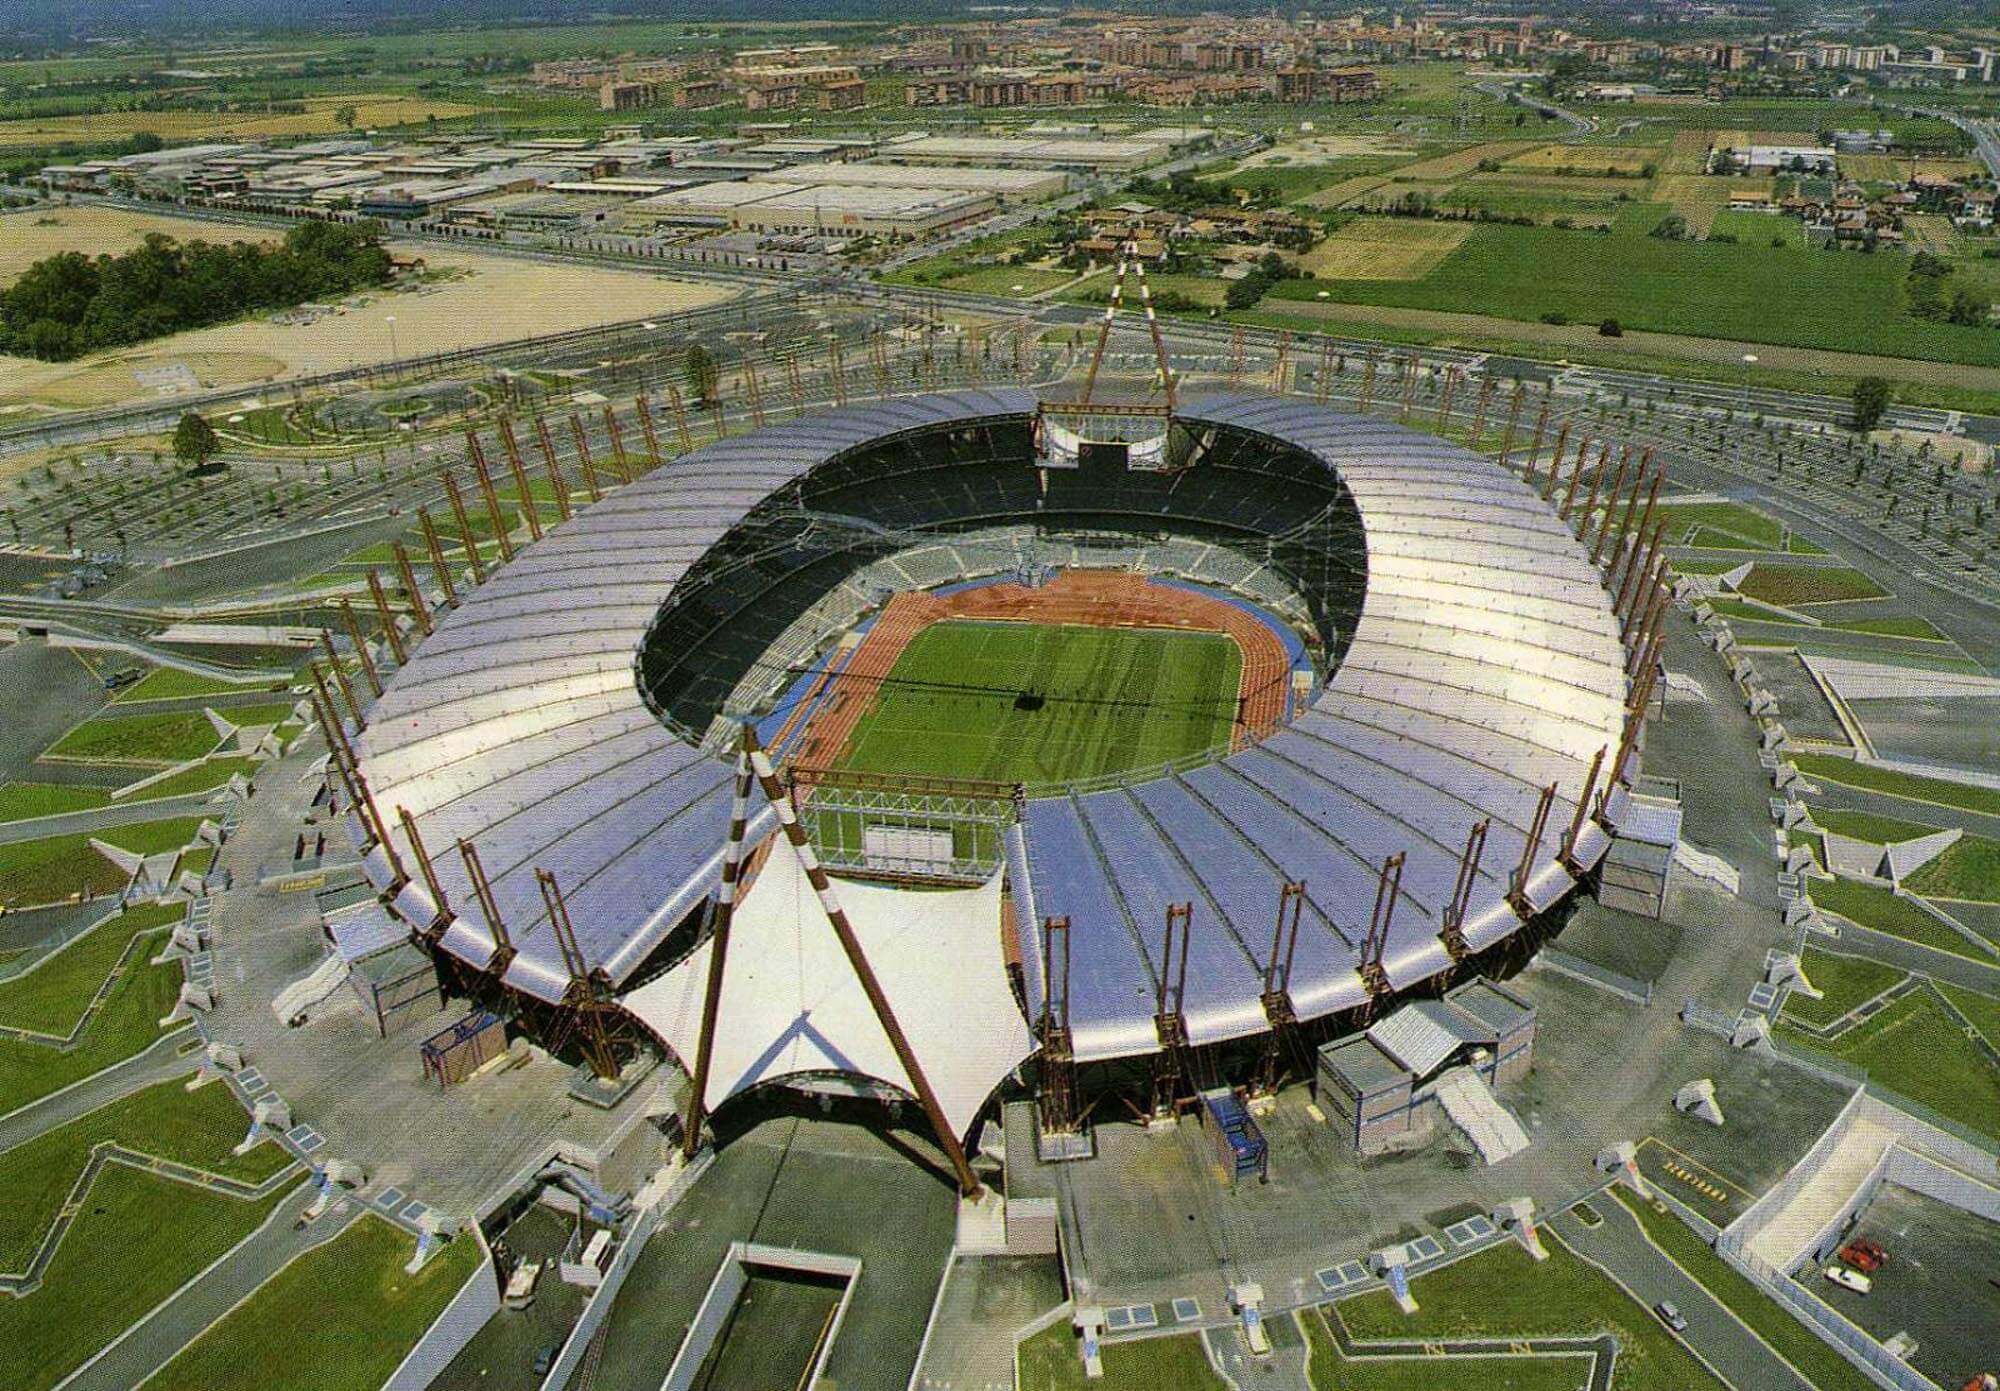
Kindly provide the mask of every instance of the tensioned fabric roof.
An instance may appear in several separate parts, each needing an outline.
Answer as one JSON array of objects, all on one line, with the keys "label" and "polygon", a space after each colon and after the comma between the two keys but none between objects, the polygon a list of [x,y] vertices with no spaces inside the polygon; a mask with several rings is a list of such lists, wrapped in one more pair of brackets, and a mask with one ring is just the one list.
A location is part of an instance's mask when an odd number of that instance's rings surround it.
[{"label": "tensioned fabric roof", "polygon": [[[845,1073],[880,1079],[915,1094],[791,847],[780,842],[735,913],[724,975],[713,1061],[703,1106],[711,1111],[736,1093],[778,1078],[813,1072]],[[909,892],[864,883],[835,881],[842,908],[953,1130],[963,1136],[992,1092],[1033,1046],[1007,977],[1001,937],[1001,873],[976,888],[923,893],[921,912],[913,911]],[[691,1065],[696,1055],[713,939],[663,976],[626,995],[622,1002]]]},{"label": "tensioned fabric roof", "polygon": [[[1308,883],[1290,991],[1299,1016],[1312,1018],[1362,1002],[1359,956],[1385,855],[1408,855],[1384,968],[1401,989],[1450,964],[1438,932],[1470,826],[1488,817],[1492,825],[1462,931],[1476,950],[1520,927],[1505,894],[1543,786],[1558,785],[1549,827],[1523,886],[1534,907],[1548,908],[1574,884],[1557,855],[1595,753],[1619,742],[1625,694],[1624,655],[1608,597],[1581,547],[1532,490],[1485,458],[1413,430],[1287,398],[1224,396],[1195,401],[1182,416],[1280,439],[1323,460],[1350,488],[1365,530],[1368,586],[1353,643],[1307,710],[1263,742],[1186,773],[1029,803],[1015,910],[1024,923],[1065,914],[1072,922],[1071,1016],[1077,1057],[1087,1060],[1152,1052],[1163,913],[1174,902],[1195,906],[1184,1014],[1197,1044],[1262,1032],[1262,976],[1284,880]],[[640,700],[633,660],[648,623],[686,569],[767,495],[828,459],[889,435],[1030,417],[1030,393],[973,391],[888,400],[820,413],[709,445],[659,468],[528,547],[443,619],[378,701],[357,752],[393,839],[408,863],[398,808],[415,817],[455,916],[444,949],[483,967],[494,943],[451,844],[473,838],[517,952],[505,980],[541,1000],[559,1000],[568,982],[533,875],[540,866],[559,876],[585,957],[622,982],[718,881],[731,770],[670,734]],[[437,915],[420,878],[398,894],[397,911],[419,926]],[[1044,997],[1037,952],[1023,961],[1031,1013]],[[1576,858],[1593,865],[1607,840],[1589,820]],[[375,883],[390,882],[388,858],[378,847],[367,860]],[[761,839],[775,819],[760,808],[749,833]]]}]

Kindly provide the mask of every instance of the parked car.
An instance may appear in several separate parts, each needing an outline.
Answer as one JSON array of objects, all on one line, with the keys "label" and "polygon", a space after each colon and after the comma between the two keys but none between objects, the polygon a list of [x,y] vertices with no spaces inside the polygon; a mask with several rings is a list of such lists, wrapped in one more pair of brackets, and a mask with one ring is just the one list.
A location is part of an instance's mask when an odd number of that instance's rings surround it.
[{"label": "parked car", "polygon": [[1887,1254],[1883,1247],[1871,1240],[1857,1238],[1841,1248],[1837,1254],[1840,1261],[1855,1269],[1871,1275],[1879,1270],[1887,1259]]},{"label": "parked car", "polygon": [[1688,1327],[1688,1322],[1672,1301],[1662,1301],[1654,1306],[1654,1312],[1669,1329],[1676,1333],[1685,1332]]},{"label": "parked car", "polygon": [[1867,1275],[1840,1265],[1836,1264],[1827,1266],[1823,1274],[1828,1281],[1859,1294],[1867,1294],[1872,1287],[1872,1283]]},{"label": "parked car", "polygon": [[545,1378],[552,1368],[560,1352],[560,1344],[552,1343],[545,1346],[536,1354],[532,1366],[532,1374],[538,1379]]}]

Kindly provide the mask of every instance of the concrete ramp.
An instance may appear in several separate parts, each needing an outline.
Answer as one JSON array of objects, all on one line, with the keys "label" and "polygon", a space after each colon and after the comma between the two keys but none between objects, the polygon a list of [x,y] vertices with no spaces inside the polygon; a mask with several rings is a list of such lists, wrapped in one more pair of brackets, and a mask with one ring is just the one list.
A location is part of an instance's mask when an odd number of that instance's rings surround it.
[{"label": "concrete ramp", "polygon": [[1455,1126],[1466,1134],[1487,1164],[1497,1164],[1527,1149],[1530,1141],[1520,1123],[1494,1096],[1484,1080],[1470,1066],[1450,1069],[1440,1076],[1435,1085],[1435,1094]]},{"label": "concrete ramp", "polygon": [[338,954],[328,955],[312,972],[284,987],[272,1000],[272,1009],[280,1022],[287,1022],[300,1015],[309,1013],[333,994],[345,981],[349,973],[349,963]]}]

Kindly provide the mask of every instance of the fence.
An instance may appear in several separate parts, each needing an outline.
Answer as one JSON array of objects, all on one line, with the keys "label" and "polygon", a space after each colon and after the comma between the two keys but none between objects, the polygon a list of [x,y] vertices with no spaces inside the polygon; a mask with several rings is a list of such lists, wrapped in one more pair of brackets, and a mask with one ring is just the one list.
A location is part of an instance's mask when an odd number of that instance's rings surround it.
[{"label": "fence", "polygon": [[1610,970],[1587,960],[1551,946],[1544,946],[1536,957],[1537,965],[1642,1005],[1651,1003],[1652,984]]},{"label": "fence", "polygon": [[1740,1252],[1721,1242],[1715,1248],[1724,1261],[1759,1287],[1886,1391],[1940,1391],[1935,1383],[1893,1355],[1871,1335],[1857,1327],[1802,1286],[1748,1252]]}]

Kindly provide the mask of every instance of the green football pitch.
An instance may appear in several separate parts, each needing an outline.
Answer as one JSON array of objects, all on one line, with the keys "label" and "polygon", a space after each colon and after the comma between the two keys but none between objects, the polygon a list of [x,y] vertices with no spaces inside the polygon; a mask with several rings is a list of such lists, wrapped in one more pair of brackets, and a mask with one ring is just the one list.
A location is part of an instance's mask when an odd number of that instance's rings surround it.
[{"label": "green football pitch", "polygon": [[1133,629],[950,620],[927,627],[905,649],[856,729],[840,762],[842,769],[913,777],[986,779],[1034,785],[1076,780],[1148,767],[1227,744],[1235,717],[1242,660],[1234,641],[1220,634]]}]

